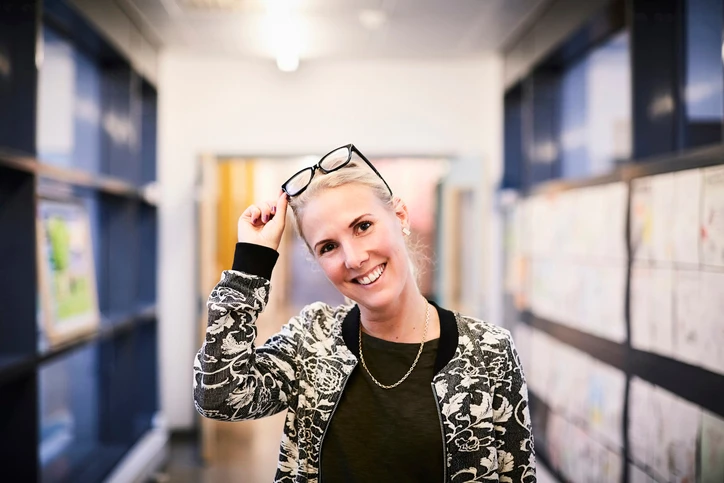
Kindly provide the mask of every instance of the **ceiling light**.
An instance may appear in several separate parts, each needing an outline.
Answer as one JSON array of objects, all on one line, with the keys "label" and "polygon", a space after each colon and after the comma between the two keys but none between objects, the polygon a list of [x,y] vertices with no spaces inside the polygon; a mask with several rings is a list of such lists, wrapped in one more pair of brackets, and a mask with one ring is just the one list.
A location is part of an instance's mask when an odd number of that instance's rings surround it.
[{"label": "ceiling light", "polygon": [[296,71],[299,65],[299,55],[294,53],[281,53],[277,55],[276,59],[277,67],[283,72],[291,72]]},{"label": "ceiling light", "polygon": [[295,71],[299,66],[300,34],[299,18],[293,8],[293,0],[266,0],[267,8],[267,22],[268,34],[272,43],[277,63],[278,68],[285,72]]},{"label": "ceiling light", "polygon": [[388,19],[386,14],[383,10],[375,9],[365,9],[360,11],[358,17],[361,24],[366,28],[370,30],[376,30],[380,28],[385,25]]}]

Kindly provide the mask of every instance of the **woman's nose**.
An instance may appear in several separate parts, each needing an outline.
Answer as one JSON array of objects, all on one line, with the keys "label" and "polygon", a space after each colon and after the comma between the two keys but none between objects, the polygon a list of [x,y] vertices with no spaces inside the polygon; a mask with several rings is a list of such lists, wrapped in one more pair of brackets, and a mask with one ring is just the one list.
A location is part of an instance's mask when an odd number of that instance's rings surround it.
[{"label": "woman's nose", "polygon": [[357,269],[361,268],[364,262],[368,260],[369,256],[366,250],[353,244],[349,244],[344,247],[345,260],[345,264],[346,268],[351,269]]}]

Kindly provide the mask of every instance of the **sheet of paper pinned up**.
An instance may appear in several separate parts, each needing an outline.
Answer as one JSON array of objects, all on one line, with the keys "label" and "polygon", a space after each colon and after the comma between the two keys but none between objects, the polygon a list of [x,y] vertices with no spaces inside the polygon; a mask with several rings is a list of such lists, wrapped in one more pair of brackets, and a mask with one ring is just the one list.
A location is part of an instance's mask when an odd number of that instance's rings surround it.
[{"label": "sheet of paper pinned up", "polygon": [[674,189],[673,222],[670,229],[670,233],[672,237],[673,259],[674,264],[699,264],[699,232],[701,207],[702,173],[700,169],[695,169],[674,173]]},{"label": "sheet of paper pinned up", "polygon": [[724,481],[724,419],[705,411],[702,415],[701,426],[700,458],[699,463],[701,483],[715,483]]},{"label": "sheet of paper pinned up", "polygon": [[703,170],[703,191],[702,216],[700,233],[701,239],[702,261],[704,265],[715,267],[724,267],[724,167],[718,166]]}]

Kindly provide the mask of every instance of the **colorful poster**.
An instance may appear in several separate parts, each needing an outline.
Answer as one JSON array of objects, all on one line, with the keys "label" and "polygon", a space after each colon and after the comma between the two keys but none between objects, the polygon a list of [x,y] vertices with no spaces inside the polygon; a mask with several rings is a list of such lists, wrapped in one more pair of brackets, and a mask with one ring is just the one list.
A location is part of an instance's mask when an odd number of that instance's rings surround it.
[{"label": "colorful poster", "polygon": [[703,170],[703,195],[701,229],[700,227],[702,264],[717,267],[724,267],[724,165]]},{"label": "colorful poster", "polygon": [[96,329],[99,321],[93,251],[88,213],[83,204],[75,201],[64,201],[41,199],[38,205],[38,214],[39,288],[41,296],[41,318],[50,344],[54,345]]}]

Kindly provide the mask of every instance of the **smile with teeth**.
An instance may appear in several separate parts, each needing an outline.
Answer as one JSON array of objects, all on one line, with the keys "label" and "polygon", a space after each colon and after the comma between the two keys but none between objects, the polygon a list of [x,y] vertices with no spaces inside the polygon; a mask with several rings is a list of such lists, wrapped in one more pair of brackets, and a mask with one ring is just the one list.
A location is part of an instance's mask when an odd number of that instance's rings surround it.
[{"label": "smile with teeth", "polygon": [[361,277],[358,277],[354,280],[358,283],[362,285],[368,285],[376,281],[382,274],[386,268],[386,264],[381,264],[369,273]]}]

